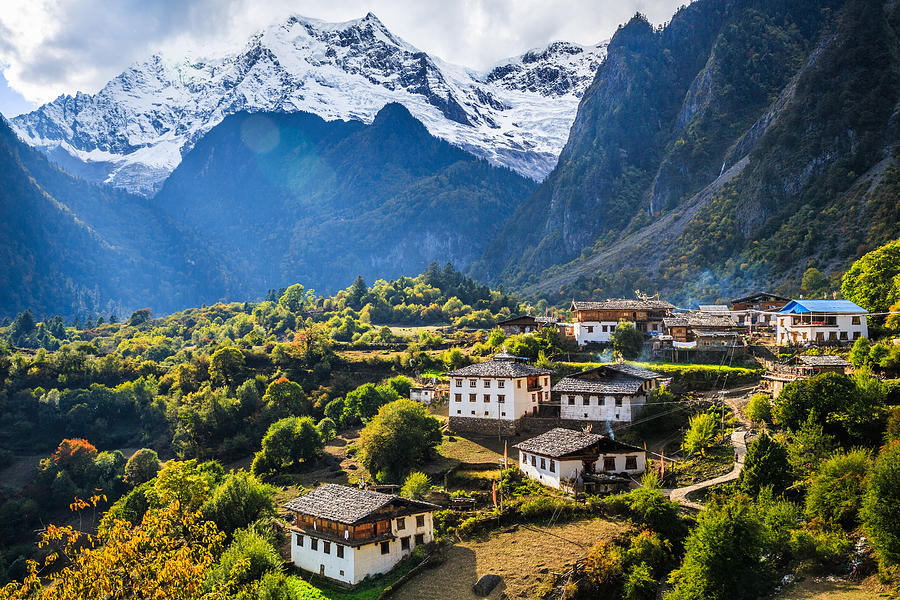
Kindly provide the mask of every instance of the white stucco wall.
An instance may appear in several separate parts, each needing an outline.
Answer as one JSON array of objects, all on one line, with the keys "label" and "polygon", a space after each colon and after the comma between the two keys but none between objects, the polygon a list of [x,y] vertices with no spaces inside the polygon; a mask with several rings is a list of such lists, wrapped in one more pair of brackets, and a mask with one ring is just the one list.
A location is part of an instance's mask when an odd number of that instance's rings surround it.
[{"label": "white stucco wall", "polygon": [[[291,557],[293,562],[302,569],[353,585],[357,584],[367,576],[388,572],[415,548],[415,534],[423,534],[422,544],[433,542],[433,522],[432,513],[417,513],[424,516],[424,525],[416,527],[416,515],[405,516],[405,529],[399,531],[396,518],[391,521],[392,534],[397,538],[389,540],[390,552],[386,554],[381,554],[381,543],[370,543],[355,547],[344,546],[344,558],[338,558],[336,544],[332,541],[329,554],[324,553],[324,539],[318,539],[317,550],[312,550],[311,538],[315,535],[305,535],[292,532],[291,539]],[[403,551],[400,537],[410,537],[409,549]],[[297,535],[304,535],[303,547],[297,545]]]},{"label": "white stucco wall", "polygon": [[575,338],[578,345],[585,345],[589,343],[606,343],[611,341],[613,333],[618,325],[618,321],[605,321],[601,322],[595,321],[586,321],[584,322],[574,322],[574,329]]},{"label": "white stucco wall", "polygon": [[[466,378],[452,377],[450,381],[450,395],[449,416],[514,421],[536,408],[541,398],[548,402],[550,395],[550,375],[540,375],[541,390],[529,392],[527,388],[527,377],[515,378]],[[504,403],[498,403],[498,397],[501,393],[504,397]],[[473,403],[470,399],[470,394],[475,394],[476,398]],[[476,382],[473,388],[471,381]],[[457,394],[461,396],[457,401]]]},{"label": "white stucco wall", "polygon": [[[617,397],[610,395],[604,396],[562,393],[560,397],[560,414],[562,419],[601,421],[619,421],[626,422],[630,421],[638,414],[640,409],[646,401],[644,394],[633,396],[621,396],[621,406],[616,405]],[[570,398],[574,398],[574,404],[570,404]],[[586,397],[588,404],[584,405]]]},{"label": "white stucco wall", "polygon": [[[646,452],[636,451],[635,452],[608,454],[601,454],[595,464],[595,470],[599,472],[621,473],[623,472],[631,474],[643,473],[646,468]],[[615,460],[615,469],[608,470],[604,469],[604,462],[607,457],[611,458]],[[626,460],[628,456],[636,457],[636,468],[630,469],[626,469]]]},{"label": "white stucco wall", "polygon": [[[792,325],[793,317],[802,317],[803,315],[786,314],[777,316],[777,345],[803,344],[821,342],[834,342],[851,343],[859,337],[868,337],[867,320],[865,316],[857,315],[859,323],[853,324],[854,315],[828,315],[836,317],[836,326],[819,327],[815,326]],[[820,333],[823,339],[818,339]]]}]

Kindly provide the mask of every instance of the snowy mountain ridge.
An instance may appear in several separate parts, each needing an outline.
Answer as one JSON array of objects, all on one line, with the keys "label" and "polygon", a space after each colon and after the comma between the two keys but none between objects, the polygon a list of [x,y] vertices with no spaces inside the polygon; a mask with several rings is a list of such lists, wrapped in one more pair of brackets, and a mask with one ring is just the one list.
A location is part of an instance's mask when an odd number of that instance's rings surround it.
[{"label": "snowy mountain ridge", "polygon": [[361,19],[335,24],[294,15],[253,35],[239,52],[215,58],[170,58],[160,53],[135,64],[106,84],[98,93],[60,97],[34,111],[12,119],[12,126],[25,142],[40,149],[70,171],[94,181],[102,181],[145,195],[152,195],[198,139],[228,115],[238,112],[311,112],[324,118],[371,122],[378,110],[389,102],[400,102],[435,135],[487,160],[539,180],[552,169],[567,138],[581,97],[606,54],[606,42],[589,47],[560,41],[501,62],[484,74],[448,63],[419,50],[391,33],[371,12]]}]

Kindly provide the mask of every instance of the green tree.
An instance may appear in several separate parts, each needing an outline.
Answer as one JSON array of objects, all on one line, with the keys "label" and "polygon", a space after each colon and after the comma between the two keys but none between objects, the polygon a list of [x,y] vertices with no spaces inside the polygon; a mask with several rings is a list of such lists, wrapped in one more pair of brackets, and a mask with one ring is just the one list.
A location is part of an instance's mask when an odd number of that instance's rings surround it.
[{"label": "green tree", "polygon": [[768,394],[758,393],[751,397],[745,409],[745,413],[750,420],[757,423],[770,423],[772,418],[772,410],[771,399]]},{"label": "green tree", "polygon": [[827,277],[820,271],[813,267],[809,267],[804,273],[801,280],[801,289],[807,297],[812,296],[820,295],[825,292],[829,282]]},{"label": "green tree", "polygon": [[374,416],[380,407],[399,398],[399,396],[394,388],[390,386],[376,386],[371,383],[365,383],[347,394],[344,401],[344,409],[341,420],[344,425],[351,424],[370,419]]},{"label": "green tree", "polygon": [[404,482],[401,492],[401,496],[408,498],[420,500],[426,496],[432,487],[429,477],[423,473],[419,472],[414,472],[409,474]]},{"label": "green tree", "polygon": [[323,440],[326,444],[335,438],[337,430],[337,427],[334,421],[330,418],[326,416],[321,419],[317,425],[318,430],[319,430]]},{"label": "green tree", "polygon": [[823,426],[810,416],[800,429],[792,432],[788,446],[788,460],[795,477],[800,480],[806,480],[833,451],[836,446],[834,437],[824,432]]},{"label": "green tree", "polygon": [[900,301],[900,240],[895,240],[864,255],[855,262],[843,276],[841,288],[843,296],[871,312],[886,312],[890,306]]},{"label": "green tree", "polygon": [[278,421],[271,425],[262,440],[262,450],[256,454],[252,466],[253,473],[257,475],[282,471],[296,466],[301,462],[311,462],[318,458],[324,446],[322,438],[311,417],[289,417]]},{"label": "green tree", "polygon": [[847,530],[851,530],[858,525],[857,516],[864,490],[864,483],[870,464],[870,453],[863,449],[854,449],[848,452],[836,454],[822,464],[813,477],[806,497],[805,512],[809,519],[818,517],[838,523]]},{"label": "green tree", "polygon": [[300,284],[293,284],[287,288],[282,296],[278,299],[278,304],[290,312],[295,313],[299,313],[303,308],[307,299],[304,286]]},{"label": "green tree", "polygon": [[691,417],[688,430],[686,432],[682,447],[686,451],[693,454],[699,452],[701,456],[705,456],[706,450],[716,444],[718,436],[718,420],[716,416],[711,413],[700,413]]},{"label": "green tree", "polygon": [[755,513],[746,497],[738,495],[724,504],[714,505],[701,513],[695,526],[685,543],[685,555],[681,567],[670,576],[671,588],[666,596],[667,600],[752,600],[765,596],[772,590],[774,568],[769,563],[768,535],[764,525]]},{"label": "green tree", "polygon": [[871,470],[861,512],[862,520],[866,531],[873,543],[876,553],[884,565],[900,565],[900,489],[900,441],[894,441],[883,449],[876,458]]},{"label": "green tree", "polygon": [[143,448],[134,453],[128,460],[125,465],[125,480],[135,486],[138,486],[154,478],[160,469],[160,462],[157,454],[153,449]]},{"label": "green tree", "polygon": [[213,353],[210,360],[209,374],[214,383],[221,385],[233,386],[237,384],[245,368],[245,360],[244,355],[238,348],[232,347],[224,347]]},{"label": "green tree", "polygon": [[621,319],[612,335],[612,345],[614,352],[629,360],[636,359],[642,352],[644,337],[642,333],[635,328],[634,324]]},{"label": "green tree", "polygon": [[236,531],[234,538],[215,565],[211,569],[208,578],[210,587],[216,584],[223,584],[233,578],[238,585],[246,585],[261,579],[265,573],[278,570],[283,562],[277,550],[267,539],[257,532],[250,529]]},{"label": "green tree", "polygon": [[351,307],[358,310],[362,308],[362,300],[367,293],[368,289],[365,282],[362,277],[358,275],[354,282],[348,290],[347,300],[347,304]]},{"label": "green tree", "polygon": [[254,476],[244,471],[238,471],[225,476],[224,480],[215,489],[201,509],[202,516],[216,523],[219,529],[229,535],[240,529],[247,527],[259,519],[274,516],[275,508],[272,498],[274,491],[271,487],[261,482]]},{"label": "green tree", "polygon": [[409,471],[430,457],[434,449],[441,441],[440,422],[428,414],[422,405],[407,399],[401,399],[382,406],[361,433],[359,444],[362,464],[372,476],[382,481],[400,482]]},{"label": "green tree", "polygon": [[748,446],[739,480],[739,485],[741,490],[755,497],[763,487],[771,487],[774,493],[779,494],[783,492],[791,482],[791,475],[786,448],[772,438],[764,431],[759,438]]},{"label": "green tree", "polygon": [[444,352],[442,358],[444,366],[449,372],[460,368],[466,365],[468,361],[464,353],[459,348],[455,347]]},{"label": "green tree", "polygon": [[334,398],[325,405],[324,412],[325,416],[331,419],[336,424],[343,424],[342,419],[345,404],[343,398]]},{"label": "green tree", "polygon": [[128,324],[131,326],[138,326],[143,324],[149,321],[152,317],[152,311],[148,308],[142,308],[144,309],[139,309],[133,312],[129,318]]},{"label": "green tree", "polygon": [[299,416],[308,415],[311,410],[311,403],[300,385],[283,377],[270,384],[267,388],[262,400],[267,409],[280,416]]},{"label": "green tree", "polygon": [[849,360],[855,368],[861,368],[869,365],[869,355],[871,347],[871,343],[867,337],[859,337],[854,343],[849,354]]}]

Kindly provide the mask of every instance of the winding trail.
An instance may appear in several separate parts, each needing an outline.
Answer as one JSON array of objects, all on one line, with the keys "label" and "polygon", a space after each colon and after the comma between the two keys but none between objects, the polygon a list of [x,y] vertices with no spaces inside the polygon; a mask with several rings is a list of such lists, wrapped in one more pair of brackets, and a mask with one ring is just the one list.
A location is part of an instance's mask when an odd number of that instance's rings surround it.
[{"label": "winding trail", "polygon": [[746,436],[750,431],[742,427],[733,431],[731,435],[731,442],[737,458],[733,468],[729,473],[685,487],[677,488],[671,490],[670,495],[671,500],[679,503],[683,506],[697,510],[703,510],[704,506],[698,503],[688,500],[687,496],[692,493],[709,487],[734,480],[738,478],[742,469],[746,452]]}]

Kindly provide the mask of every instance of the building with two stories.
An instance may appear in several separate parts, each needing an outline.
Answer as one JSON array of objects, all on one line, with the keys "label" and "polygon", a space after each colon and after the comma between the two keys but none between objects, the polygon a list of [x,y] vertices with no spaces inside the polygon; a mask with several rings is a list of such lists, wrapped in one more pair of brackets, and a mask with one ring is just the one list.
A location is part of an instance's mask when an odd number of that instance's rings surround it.
[{"label": "building with two stories", "polygon": [[647,455],[644,449],[622,443],[606,436],[563,428],[557,428],[514,445],[519,453],[519,469],[527,476],[549,487],[560,489],[576,489],[583,484],[585,475],[598,474],[639,474],[645,470]]},{"label": "building with two stories", "polygon": [[762,378],[764,385],[773,398],[777,398],[787,384],[795,381],[807,379],[818,374],[830,372],[841,374],[847,374],[851,367],[851,363],[839,356],[833,355],[823,355],[815,356],[800,355],[792,358],[785,364],[774,364]]},{"label": "building with two stories", "polygon": [[571,323],[572,333],[578,345],[582,346],[592,343],[606,343],[610,342],[620,320],[634,324],[635,328],[646,335],[657,335],[663,332],[662,320],[676,307],[667,301],[656,300],[610,299],[598,302],[573,301],[570,310],[572,316]]},{"label": "building with two stories", "polygon": [[525,360],[505,353],[493,355],[490,360],[470,365],[448,373],[450,380],[449,424],[452,431],[511,435],[517,431],[520,417],[529,414],[538,414],[542,404],[551,402],[550,377],[553,371],[529,365]]},{"label": "building with two stories", "polygon": [[745,327],[756,326],[771,326],[775,324],[775,316],[770,313],[775,313],[785,306],[791,299],[770,293],[761,292],[744,297],[731,300],[731,311],[737,323]]},{"label": "building with two stories", "polygon": [[790,301],[776,313],[777,322],[776,341],[778,346],[795,345],[827,345],[848,344],[859,338],[868,336],[867,321],[867,311],[853,302],[846,300],[808,300],[800,299]]},{"label": "building with two stories", "polygon": [[552,406],[558,406],[559,418],[564,421],[614,424],[632,421],[638,414],[646,402],[648,393],[658,387],[662,376],[655,372],[624,363],[615,363],[597,367],[580,373],[562,378],[552,389]]},{"label": "building with two stories", "polygon": [[350,585],[356,585],[366,577],[388,572],[416,547],[433,541],[433,513],[439,506],[394,495],[333,484],[324,484],[318,488],[285,504],[284,508],[294,513],[295,517],[290,527],[291,562],[303,570]]},{"label": "building with two stories", "polygon": [[556,317],[543,316],[521,315],[497,323],[497,326],[507,335],[525,334],[538,332],[548,327],[556,327],[557,321]]}]

